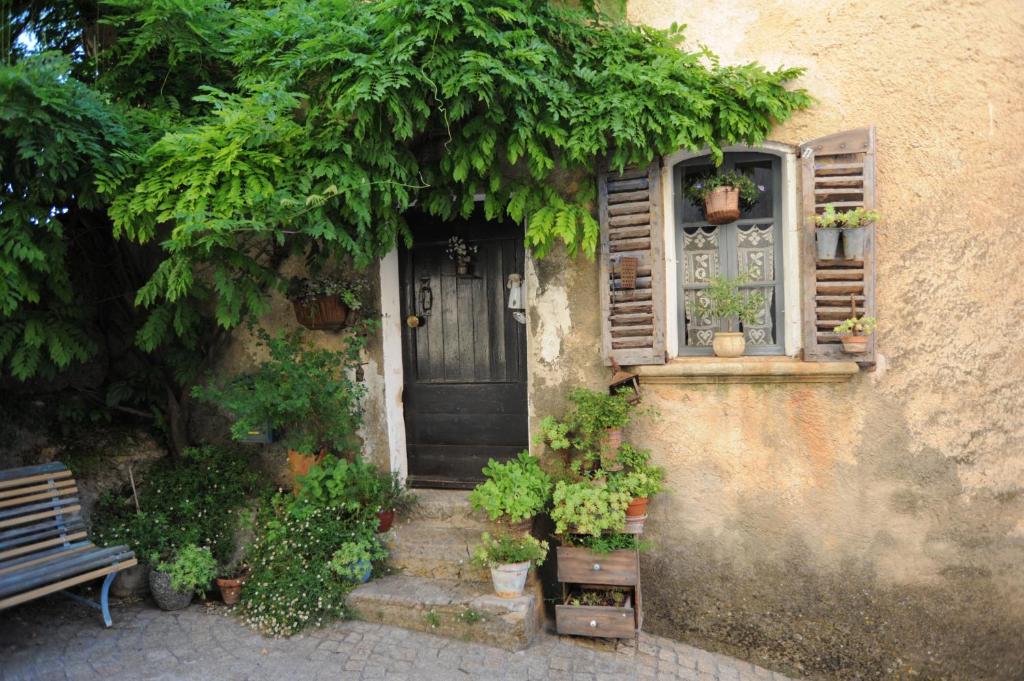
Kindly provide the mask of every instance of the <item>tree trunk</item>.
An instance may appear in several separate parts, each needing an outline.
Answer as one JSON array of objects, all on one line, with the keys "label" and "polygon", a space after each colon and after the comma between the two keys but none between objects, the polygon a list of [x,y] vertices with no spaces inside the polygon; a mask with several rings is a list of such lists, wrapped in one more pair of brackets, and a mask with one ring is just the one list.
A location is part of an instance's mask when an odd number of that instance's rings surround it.
[{"label": "tree trunk", "polygon": [[167,404],[166,413],[170,454],[173,459],[180,460],[185,450],[192,445],[189,437],[188,426],[190,411],[190,403],[186,395],[180,399],[171,385],[165,386]]}]

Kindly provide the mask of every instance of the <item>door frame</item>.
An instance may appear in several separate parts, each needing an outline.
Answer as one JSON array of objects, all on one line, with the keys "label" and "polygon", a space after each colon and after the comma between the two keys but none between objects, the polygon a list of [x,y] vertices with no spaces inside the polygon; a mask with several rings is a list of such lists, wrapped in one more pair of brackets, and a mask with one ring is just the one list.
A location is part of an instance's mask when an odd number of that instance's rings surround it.
[{"label": "door frame", "polygon": [[[408,462],[403,394],[404,388],[404,368],[402,348],[402,333],[401,300],[402,290],[399,273],[399,250],[397,246],[381,259],[379,269],[381,307],[385,413],[390,469],[398,473],[403,483],[408,475]],[[526,350],[527,427],[532,432],[534,421],[532,396],[533,380],[532,361],[531,314],[537,283],[536,269],[532,255],[524,244],[524,283],[525,287],[524,306],[527,321],[525,326]],[[484,195],[478,195],[474,198],[479,202],[484,200]],[[529,447],[533,447],[531,439]]]}]

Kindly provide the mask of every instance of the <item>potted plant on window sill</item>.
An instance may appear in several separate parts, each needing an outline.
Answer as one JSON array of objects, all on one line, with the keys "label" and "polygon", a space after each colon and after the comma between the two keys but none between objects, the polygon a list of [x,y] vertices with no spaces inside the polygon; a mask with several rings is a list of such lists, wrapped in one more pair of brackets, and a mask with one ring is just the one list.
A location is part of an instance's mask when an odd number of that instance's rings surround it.
[{"label": "potted plant on window sill", "polygon": [[351,280],[334,276],[325,276],[313,278],[293,278],[288,285],[288,298],[292,303],[297,322],[310,330],[338,330],[343,328],[352,315],[362,307],[362,298],[366,292],[365,279]]},{"label": "potted plant on window sill", "polygon": [[288,462],[296,492],[300,485],[295,479],[304,475],[330,451],[347,451],[356,445],[356,431],[361,423],[360,402],[366,391],[365,384],[351,378],[360,364],[360,354],[367,342],[365,334],[353,333],[343,336],[341,350],[318,349],[305,342],[298,331],[272,337],[262,329],[256,333],[268,356],[254,371],[195,388],[193,393],[196,397],[225,408],[236,417],[230,428],[233,440],[243,440],[250,431],[265,424],[282,433],[281,440],[288,450]]},{"label": "potted plant on window sill", "polygon": [[741,206],[749,207],[755,204],[764,190],[764,186],[754,184],[750,177],[738,171],[730,171],[719,174],[698,178],[687,187],[686,196],[697,206],[703,206],[706,219],[711,224],[716,225],[729,223],[738,219],[741,213]]},{"label": "potted plant on window sill", "polygon": [[751,281],[749,273],[745,272],[733,279],[718,274],[712,278],[708,287],[701,292],[703,295],[698,304],[698,314],[704,317],[727,320],[729,331],[715,331],[713,342],[714,354],[719,357],[732,358],[742,356],[745,350],[745,339],[743,331],[733,331],[736,320],[748,325],[755,323],[764,307],[765,300],[762,294],[755,292],[744,293],[740,290],[741,286]]},{"label": "potted plant on window sill", "polygon": [[833,332],[841,336],[844,351],[850,354],[862,354],[866,352],[870,336],[876,328],[876,320],[872,317],[854,315],[834,327]]},{"label": "potted plant on window sill", "polygon": [[532,567],[539,567],[547,557],[548,544],[529,535],[519,534],[492,536],[485,531],[481,537],[481,542],[474,551],[473,562],[478,567],[490,569],[493,585],[496,595],[502,598],[516,598],[522,596],[529,571]]},{"label": "potted plant on window sill", "polygon": [[538,459],[523,450],[516,458],[504,463],[491,459],[482,471],[487,480],[475,487],[468,498],[473,509],[485,511],[491,520],[514,532],[527,533],[531,531],[534,518],[546,508],[551,496],[552,483],[549,475],[542,470]]}]

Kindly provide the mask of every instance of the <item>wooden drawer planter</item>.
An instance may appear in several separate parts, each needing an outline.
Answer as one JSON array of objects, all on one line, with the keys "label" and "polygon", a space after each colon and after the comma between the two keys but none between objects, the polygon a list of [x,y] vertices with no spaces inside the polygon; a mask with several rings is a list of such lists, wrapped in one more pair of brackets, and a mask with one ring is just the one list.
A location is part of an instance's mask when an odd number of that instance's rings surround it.
[{"label": "wooden drawer planter", "polygon": [[[559,634],[612,638],[629,638],[639,632],[642,622],[642,604],[639,567],[639,552],[634,550],[621,550],[608,553],[597,553],[578,547],[558,546],[557,551],[558,580],[563,586],[563,603],[556,606],[556,628]],[[624,607],[568,605],[570,594],[576,587],[591,589],[614,587],[628,591]]]}]

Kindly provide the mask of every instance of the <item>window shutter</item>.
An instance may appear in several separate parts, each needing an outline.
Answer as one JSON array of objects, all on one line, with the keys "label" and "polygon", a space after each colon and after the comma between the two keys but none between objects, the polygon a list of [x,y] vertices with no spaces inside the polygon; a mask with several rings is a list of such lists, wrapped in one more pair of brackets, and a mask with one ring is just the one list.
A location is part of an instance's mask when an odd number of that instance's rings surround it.
[{"label": "window shutter", "polygon": [[852,359],[863,365],[875,363],[875,334],[870,335],[867,352],[862,355],[844,354],[840,338],[832,332],[832,328],[851,315],[851,297],[858,315],[875,316],[875,224],[867,227],[863,259],[816,260],[814,216],[823,211],[826,204],[831,203],[839,210],[861,207],[872,209],[876,207],[875,184],[875,130],[871,127],[833,134],[801,145],[803,234],[802,247],[803,320],[804,359],[810,361],[848,361]]},{"label": "window shutter", "polygon": [[612,359],[622,365],[663,364],[666,360],[665,335],[665,264],[660,173],[660,160],[646,167],[630,168],[621,173],[602,171],[598,176],[600,228],[600,293],[602,321],[602,347],[605,364],[610,364]]}]

